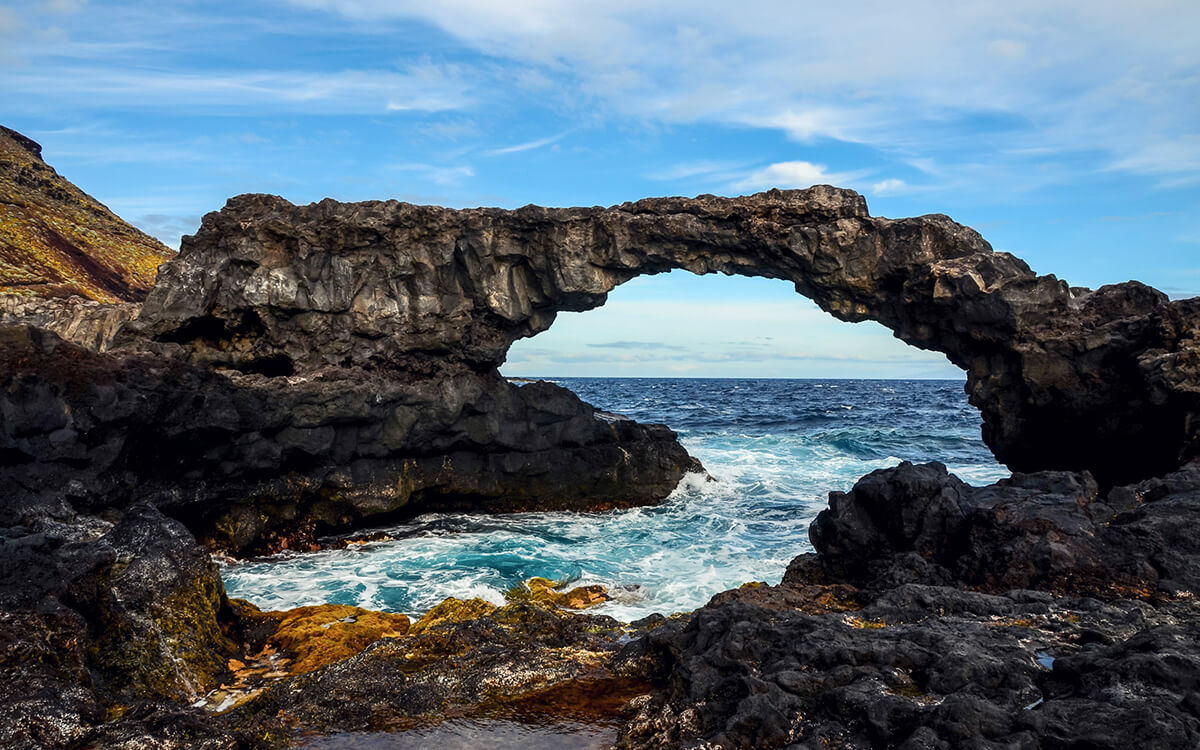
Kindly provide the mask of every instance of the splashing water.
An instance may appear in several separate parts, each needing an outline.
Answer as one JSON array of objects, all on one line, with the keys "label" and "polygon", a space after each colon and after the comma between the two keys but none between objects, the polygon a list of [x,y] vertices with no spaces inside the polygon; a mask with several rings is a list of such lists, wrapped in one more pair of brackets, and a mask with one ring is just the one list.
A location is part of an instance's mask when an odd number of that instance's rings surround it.
[{"label": "splashing water", "polygon": [[656,612],[667,614],[702,607],[714,593],[754,580],[777,583],[790,559],[809,550],[807,525],[826,505],[830,490],[848,490],[861,475],[905,461],[942,461],[963,480],[980,485],[1008,475],[979,439],[979,415],[966,401],[961,381],[730,380],[565,378],[556,380],[599,408],[671,426],[717,481],[689,474],[663,505],[592,514],[556,512],[503,515],[428,514],[386,529],[393,541],[222,565],[229,596],[245,598],[268,610],[329,602],[418,615],[447,597],[480,597],[501,604],[504,591],[530,577],[540,576],[576,585],[603,584],[614,599],[590,610],[628,621]]}]

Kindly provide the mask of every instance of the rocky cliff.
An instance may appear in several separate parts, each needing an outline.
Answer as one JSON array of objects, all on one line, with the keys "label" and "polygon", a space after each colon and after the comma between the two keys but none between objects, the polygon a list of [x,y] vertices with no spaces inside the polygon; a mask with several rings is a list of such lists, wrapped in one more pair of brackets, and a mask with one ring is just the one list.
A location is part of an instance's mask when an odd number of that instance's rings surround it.
[{"label": "rocky cliff", "polygon": [[56,173],[42,158],[39,144],[8,128],[0,127],[0,294],[27,297],[64,297],[75,295],[103,302],[133,301],[142,299],[154,282],[157,266],[174,255],[166,246],[119,219],[104,206]]},{"label": "rocky cliff", "polygon": [[638,275],[675,270],[784,278],[840,320],[878,320],[909,344],[942,352],[968,373],[968,393],[984,417],[984,438],[1002,462],[1017,470],[1088,469],[1105,484],[1132,481],[1172,469],[1197,454],[1200,362],[1200,300],[1176,301],[1135,281],[1088,291],[1033,272],[1019,258],[993,251],[977,233],[940,215],[894,220],[871,217],[862,198],[851,191],[817,186],[805,191],[775,191],[742,198],[650,199],[609,208],[452,210],[390,202],[296,206],[273,196],[242,195],[205,219],[197,235],[185,239],[179,258],[166,265],[142,312],[140,335],[185,346],[197,362],[244,371],[289,374],[327,367],[425,372],[454,366],[483,373],[501,364],[512,341],[546,329],[560,310],[579,311],[601,306],[611,288]]}]

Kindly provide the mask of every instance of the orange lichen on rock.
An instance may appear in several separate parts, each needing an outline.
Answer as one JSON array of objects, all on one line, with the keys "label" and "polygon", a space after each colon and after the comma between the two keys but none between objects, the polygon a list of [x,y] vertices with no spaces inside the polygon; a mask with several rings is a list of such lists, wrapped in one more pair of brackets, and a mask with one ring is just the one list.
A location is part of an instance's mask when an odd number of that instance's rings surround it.
[{"label": "orange lichen on rock", "polygon": [[268,641],[292,657],[288,670],[293,674],[305,673],[353,656],[379,639],[402,637],[409,631],[410,619],[402,614],[379,612],[346,605],[326,604],[287,610]]},{"label": "orange lichen on rock", "polygon": [[158,266],[174,254],[157,240],[132,227],[60,175],[41,159],[41,146],[18,133],[0,125],[0,296],[37,297],[64,297],[75,295],[102,302],[141,301],[154,283]]},{"label": "orange lichen on rock", "polygon": [[607,589],[600,585],[592,585],[563,590],[565,586],[541,577],[533,577],[506,592],[505,597],[511,601],[532,601],[566,609],[579,610],[595,606],[609,600]]}]

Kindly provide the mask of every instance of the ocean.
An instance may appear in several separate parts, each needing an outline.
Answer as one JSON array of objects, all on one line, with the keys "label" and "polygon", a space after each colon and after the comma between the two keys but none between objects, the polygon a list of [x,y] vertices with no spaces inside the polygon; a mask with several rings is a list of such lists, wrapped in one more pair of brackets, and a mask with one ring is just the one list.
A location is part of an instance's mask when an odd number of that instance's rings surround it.
[{"label": "ocean", "polygon": [[245,598],[266,610],[335,602],[417,616],[447,597],[480,597],[501,604],[506,590],[535,575],[574,585],[602,584],[613,599],[589,611],[629,621],[654,613],[669,614],[701,607],[714,594],[750,581],[778,583],[790,559],[811,549],[807,529],[812,520],[826,505],[830,490],[848,490],[863,474],[904,461],[940,461],[968,484],[985,484],[1009,475],[980,440],[980,414],[967,403],[962,381],[898,380],[547,378],[568,388],[598,408],[674,428],[688,451],[702,462],[715,481],[689,474],[660,506],[595,513],[527,513],[496,516],[434,513],[383,528],[393,540],[313,553],[287,553],[265,559],[221,563],[229,596]]}]

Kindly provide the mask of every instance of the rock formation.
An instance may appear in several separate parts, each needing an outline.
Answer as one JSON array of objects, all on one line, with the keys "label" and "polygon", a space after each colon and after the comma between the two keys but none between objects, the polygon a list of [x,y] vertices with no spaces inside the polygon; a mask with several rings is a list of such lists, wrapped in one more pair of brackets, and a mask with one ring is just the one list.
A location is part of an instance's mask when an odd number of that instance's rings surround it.
[{"label": "rock formation", "polygon": [[167,247],[118,218],[100,203],[63,178],[42,160],[41,147],[29,138],[0,125],[0,294],[27,298],[79,296],[104,303],[141,300],[154,282],[157,266],[174,255]]},{"label": "rock formation", "polygon": [[69,504],[81,513],[120,509],[136,500],[147,500],[183,522],[212,545],[241,553],[309,548],[319,531],[365,525],[395,514],[445,510],[599,509],[657,502],[668,495],[686,471],[699,468],[665,427],[605,418],[564,388],[543,381],[518,388],[494,373],[442,373],[441,377],[397,376],[338,370],[287,378],[214,371],[181,358],[125,351],[101,354],[65,341],[48,331],[31,326],[0,326],[0,476],[11,489],[0,509],[0,524],[18,524]]},{"label": "rock formation", "polygon": [[[1200,300],[1173,301],[1134,281],[1089,292],[1040,275],[944,216],[874,219],[854,192],[820,187],[737,198],[656,199],[607,208],[448,211],[393,202],[295,206],[274,196],[240,196],[210,216],[161,272],[144,305],[98,305],[81,299],[6,301],[0,311],[0,745],[30,747],[264,748],[291,740],[298,727],[322,732],[403,727],[444,716],[591,706],[612,717],[618,708],[604,694],[630,698],[623,748],[718,747],[1194,747],[1200,742],[1199,546],[1189,532],[1200,509],[1200,420]],[[596,308],[618,283],[671,269],[781,277],[843,321],[878,320],[911,344],[940,351],[968,372],[968,394],[984,415],[984,437],[1002,461],[1027,473],[982,489],[967,486],[935,464],[878,471],[833,498],[811,529],[815,553],[796,558],[780,586],[753,585],[721,594],[691,617],[632,624],[557,610],[548,600],[583,606],[603,592],[558,592],[539,582],[508,606],[450,600],[418,620],[333,606],[269,614],[228,599],[201,542],[238,553],[313,548],[321,531],[350,528],[426,510],[592,509],[661,501],[688,469],[699,469],[668,429],[602,414],[552,383],[510,384],[497,371],[513,341],[548,328],[558,311]],[[25,294],[79,292],[104,300],[137,298],[137,256],[99,253],[74,277],[44,249],[83,248],[26,204],[5,198],[3,231],[22,239],[23,255],[0,243],[0,268]],[[63,204],[80,199],[41,162],[36,145],[5,130],[0,145],[11,182]],[[190,703],[233,692],[250,675],[272,670],[242,660],[282,650],[296,671],[217,717]],[[99,226],[109,215],[84,206]]]},{"label": "rock formation", "polygon": [[1042,472],[979,488],[967,487],[937,464],[878,470],[859,481],[850,493],[832,493],[831,506],[811,526],[815,553],[796,558],[779,586],[748,587],[719,594],[688,621],[654,631],[635,648],[660,662],[661,689],[635,703],[638,713],[624,728],[621,748],[980,748],[1191,748],[1200,745],[1200,609],[1193,594],[1200,582],[1200,544],[1189,530],[1200,512],[1200,461],[1165,477],[1101,493],[1088,473]]},{"label": "rock formation", "polygon": [[512,341],[547,329],[559,310],[579,311],[601,306],[611,288],[636,276],[674,269],[783,278],[835,316],[846,321],[878,320],[911,345],[943,352],[967,372],[970,400],[984,414],[984,438],[1000,460],[1015,470],[1089,470],[1106,486],[1160,474],[1197,455],[1200,360],[1200,300],[1171,301],[1136,281],[1089,291],[1034,273],[1020,259],[993,250],[977,233],[940,215],[894,220],[870,217],[862,197],[850,191],[817,186],[805,191],[775,191],[742,198],[650,199],[609,208],[452,210],[390,202],[343,204],[328,200],[300,208],[274,196],[237,196],[219,213],[208,214],[195,237],[185,238],[179,258],[166,265],[127,341],[140,335],[182,344],[205,365],[276,374],[299,373],[330,366],[419,372],[458,367],[484,373],[501,364]]}]

